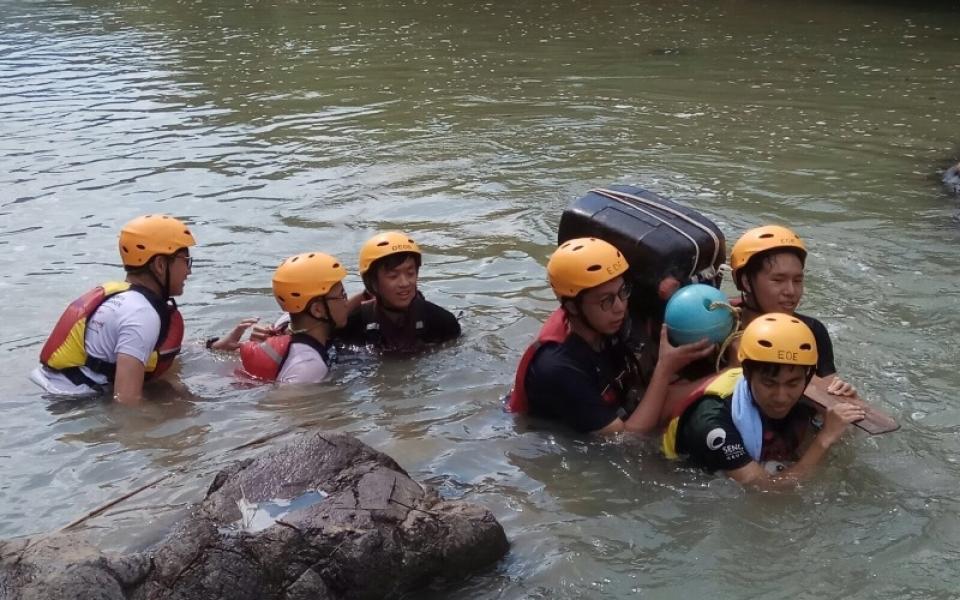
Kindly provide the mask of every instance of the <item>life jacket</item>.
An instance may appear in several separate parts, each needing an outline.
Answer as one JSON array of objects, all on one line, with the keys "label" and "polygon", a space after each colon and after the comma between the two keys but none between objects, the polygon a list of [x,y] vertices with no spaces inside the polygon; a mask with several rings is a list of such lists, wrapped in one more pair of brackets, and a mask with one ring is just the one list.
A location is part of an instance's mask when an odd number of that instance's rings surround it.
[{"label": "life jacket", "polygon": [[[529,409],[528,395],[526,389],[526,377],[530,366],[540,348],[547,344],[556,344],[563,343],[567,338],[569,334],[568,324],[565,313],[562,308],[557,308],[548,318],[542,327],[536,339],[526,350],[522,356],[515,375],[514,387],[507,398],[505,407],[508,412],[526,414]],[[602,391],[602,399],[604,403],[613,406],[620,406],[623,400],[621,392],[627,387],[621,380],[628,373],[635,374],[636,369],[630,370],[630,365],[617,378],[616,385],[610,384]]]},{"label": "life jacket", "polygon": [[737,381],[742,373],[742,369],[737,368],[724,371],[714,377],[706,379],[701,385],[696,388],[685,398],[674,406],[667,426],[661,437],[661,447],[666,457],[670,459],[675,459],[679,458],[676,446],[679,422],[684,413],[694,404],[706,396],[718,396],[726,402],[732,397]]},{"label": "life jacket", "polygon": [[89,356],[85,347],[85,337],[88,320],[104,302],[113,296],[128,291],[134,291],[143,295],[158,313],[161,325],[157,344],[145,363],[145,379],[157,377],[169,369],[180,350],[184,332],[184,322],[173,298],[165,301],[147,288],[127,282],[107,282],[89,291],[72,302],[61,316],[41,350],[40,361],[46,368],[62,373],[75,384],[98,388],[99,384],[92,380],[80,370],[81,365],[106,377],[111,383],[115,376],[116,364],[108,361]]},{"label": "life jacket", "polygon": [[328,351],[325,346],[310,336],[302,333],[271,336],[262,342],[247,341],[240,344],[240,352],[243,374],[265,381],[276,381],[289,355],[291,346],[294,342],[307,344],[317,350],[323,358],[324,362],[329,363]]},{"label": "life jacket", "polygon": [[557,308],[548,318],[542,327],[536,339],[526,350],[522,356],[515,375],[514,387],[509,396],[506,406],[508,412],[525,414],[528,410],[528,401],[525,382],[528,369],[538,351],[544,344],[553,343],[562,343],[569,334],[566,316],[562,308]]},{"label": "life jacket", "polygon": [[364,339],[367,344],[375,346],[383,350],[405,352],[414,351],[424,343],[425,321],[424,316],[425,298],[418,292],[408,308],[401,323],[395,322],[388,317],[375,299],[366,301],[361,304],[360,313],[364,334]]},{"label": "life jacket", "polygon": [[[661,447],[666,457],[672,459],[680,458],[677,449],[677,438],[679,423],[684,413],[701,399],[707,396],[719,397],[726,403],[731,402],[735,387],[742,373],[742,368],[729,369],[706,381],[695,389],[683,400],[674,407],[669,423],[661,438]],[[774,461],[789,461],[796,460],[796,453],[806,434],[809,424],[809,419],[792,418],[781,427],[775,430],[765,419],[761,455],[761,462]],[[798,410],[806,410],[801,405]]]}]

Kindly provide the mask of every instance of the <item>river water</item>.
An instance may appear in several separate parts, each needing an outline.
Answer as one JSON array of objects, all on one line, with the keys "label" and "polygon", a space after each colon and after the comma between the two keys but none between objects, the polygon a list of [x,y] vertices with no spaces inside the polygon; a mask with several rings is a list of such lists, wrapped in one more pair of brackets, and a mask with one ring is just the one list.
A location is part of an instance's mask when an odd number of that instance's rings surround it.
[{"label": "river water", "polygon": [[[437,485],[445,495],[486,504],[505,526],[513,547],[506,560],[468,580],[440,584],[413,597],[528,598],[635,597],[753,597],[948,598],[958,593],[960,407],[956,405],[960,226],[935,176],[956,153],[960,47],[955,4],[768,0],[483,2],[371,0],[309,2],[1,0],[0,9],[0,266],[3,429],[0,438],[0,538],[47,531],[157,477],[172,473],[168,482],[86,523],[92,538],[118,550],[151,543],[199,497],[219,467],[263,449],[230,450],[256,437],[306,422],[354,435],[396,458],[415,478]],[[554,305],[543,275],[563,207],[592,186],[634,183],[700,208],[734,240],[747,227],[772,221],[792,224],[811,247],[804,311],[821,317],[833,334],[841,373],[904,426],[879,438],[854,431],[814,481],[793,493],[747,493],[731,483],[663,461],[648,440],[584,440],[516,423],[499,408],[520,352]],[[411,233],[426,250],[421,286],[429,298],[462,314],[463,339],[414,360],[342,361],[331,383],[306,390],[242,386],[231,377],[235,363],[190,343],[176,378],[184,387],[155,390],[144,409],[46,400],[26,379],[46,334],[67,302],[98,282],[118,276],[115,233],[133,215],[162,211],[188,219],[199,240],[194,271],[181,304],[192,341],[222,332],[243,316],[276,316],[268,280],[280,258],[311,249],[333,252],[353,267],[348,288],[358,291],[357,248],[374,231],[397,228]]]}]

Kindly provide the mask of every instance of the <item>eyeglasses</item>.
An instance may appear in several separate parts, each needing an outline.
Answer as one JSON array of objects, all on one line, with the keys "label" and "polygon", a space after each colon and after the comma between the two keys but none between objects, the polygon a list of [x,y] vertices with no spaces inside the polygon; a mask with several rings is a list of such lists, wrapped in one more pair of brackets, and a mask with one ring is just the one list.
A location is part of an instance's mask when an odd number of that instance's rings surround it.
[{"label": "eyeglasses", "polygon": [[597,304],[598,304],[601,309],[606,312],[611,310],[616,299],[619,299],[624,302],[627,302],[631,294],[632,289],[629,283],[624,283],[615,294],[608,294],[602,297]]},{"label": "eyeglasses", "polygon": [[186,264],[188,270],[192,270],[193,262],[193,257],[185,254],[174,254],[171,259],[172,260],[182,259],[185,260]]},{"label": "eyeglasses", "polygon": [[327,298],[331,300],[337,300],[348,301],[348,295],[345,288],[341,288],[341,293],[335,295],[327,294]]}]

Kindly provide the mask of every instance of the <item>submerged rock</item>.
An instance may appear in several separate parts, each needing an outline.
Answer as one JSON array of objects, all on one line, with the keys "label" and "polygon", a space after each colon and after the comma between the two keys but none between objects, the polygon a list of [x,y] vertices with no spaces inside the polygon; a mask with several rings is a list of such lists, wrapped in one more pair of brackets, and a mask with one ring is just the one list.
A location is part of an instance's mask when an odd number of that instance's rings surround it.
[{"label": "submerged rock", "polygon": [[203,502],[153,550],[130,557],[108,557],[72,535],[33,542],[22,540],[0,543],[0,597],[53,600],[71,598],[157,600],[382,598],[399,595],[437,576],[458,576],[490,564],[503,556],[509,547],[502,528],[489,511],[472,504],[444,501],[412,480],[393,460],[346,435],[314,434],[269,454],[231,466],[217,475]]}]

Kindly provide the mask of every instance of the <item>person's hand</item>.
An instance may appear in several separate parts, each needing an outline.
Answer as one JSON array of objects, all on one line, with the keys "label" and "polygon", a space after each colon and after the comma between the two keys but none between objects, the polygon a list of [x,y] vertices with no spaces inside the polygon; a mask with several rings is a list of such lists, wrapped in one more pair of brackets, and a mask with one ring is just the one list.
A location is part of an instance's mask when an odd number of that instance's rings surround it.
[{"label": "person's hand", "polygon": [[837,442],[849,425],[865,418],[865,410],[861,407],[853,404],[841,402],[833,406],[826,411],[823,428],[820,434],[825,440],[830,445]]},{"label": "person's hand", "polygon": [[261,343],[267,340],[267,339],[281,334],[281,329],[277,328],[273,326],[253,325],[250,331],[250,341]]},{"label": "person's hand", "polygon": [[843,380],[838,376],[834,375],[827,387],[827,392],[831,394],[839,396],[851,397],[857,395],[855,388],[850,383]]},{"label": "person's hand", "polygon": [[668,338],[668,329],[666,325],[661,326],[659,353],[657,367],[661,366],[669,374],[675,374],[692,362],[710,356],[714,349],[714,344],[705,338],[697,342],[678,346],[671,345]]},{"label": "person's hand", "polygon": [[258,316],[241,320],[228,334],[210,345],[210,349],[221,351],[234,351],[238,349],[240,341],[244,333],[259,321]]}]

